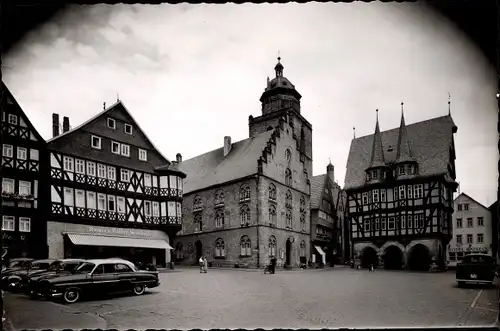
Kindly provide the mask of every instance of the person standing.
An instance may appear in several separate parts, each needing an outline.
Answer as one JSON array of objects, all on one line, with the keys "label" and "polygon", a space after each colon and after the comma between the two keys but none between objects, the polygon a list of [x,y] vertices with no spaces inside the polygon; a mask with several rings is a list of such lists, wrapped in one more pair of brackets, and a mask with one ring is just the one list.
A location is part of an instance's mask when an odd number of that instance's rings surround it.
[{"label": "person standing", "polygon": [[206,257],[203,257],[204,271],[204,273],[207,273],[208,269],[208,262]]},{"label": "person standing", "polygon": [[275,272],[277,261],[275,256],[272,256],[271,259],[271,264],[270,269],[272,270],[270,270],[272,274],[275,274]]},{"label": "person standing", "polygon": [[204,269],[204,263],[203,256],[200,256],[199,260],[200,272],[201,273],[203,273]]}]

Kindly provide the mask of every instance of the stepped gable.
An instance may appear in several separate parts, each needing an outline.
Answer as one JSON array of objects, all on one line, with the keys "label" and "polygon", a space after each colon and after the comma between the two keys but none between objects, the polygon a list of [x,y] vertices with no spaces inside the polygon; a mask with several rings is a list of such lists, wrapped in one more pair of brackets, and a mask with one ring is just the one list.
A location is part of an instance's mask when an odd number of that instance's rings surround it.
[{"label": "stepped gable", "polygon": [[[439,117],[415,123],[406,126],[407,139],[411,143],[412,149],[412,156],[419,166],[419,176],[447,175],[448,171],[448,165],[450,161],[450,149],[453,144],[453,135],[457,130],[452,118],[449,114],[445,116]],[[357,138],[352,140],[348,157],[344,189],[354,189],[365,185],[366,175],[365,170],[369,167],[371,162],[372,148],[374,144],[374,134]],[[397,160],[397,148],[399,137],[399,128],[393,129],[381,132],[381,140],[383,148],[383,153],[384,161],[391,165]]]}]

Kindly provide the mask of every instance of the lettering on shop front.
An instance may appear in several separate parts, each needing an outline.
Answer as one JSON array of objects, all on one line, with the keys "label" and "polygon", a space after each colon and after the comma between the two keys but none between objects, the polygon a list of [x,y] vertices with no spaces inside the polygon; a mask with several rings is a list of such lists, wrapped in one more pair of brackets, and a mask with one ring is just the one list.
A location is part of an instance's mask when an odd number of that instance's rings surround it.
[{"label": "lettering on shop front", "polygon": [[487,252],[489,251],[487,247],[471,247],[467,248],[450,248],[450,252]]},{"label": "lettering on shop front", "polygon": [[134,230],[118,228],[103,228],[89,227],[88,231],[92,233],[109,234],[114,234],[130,236],[142,236],[144,237],[149,236],[148,232],[139,230]]}]

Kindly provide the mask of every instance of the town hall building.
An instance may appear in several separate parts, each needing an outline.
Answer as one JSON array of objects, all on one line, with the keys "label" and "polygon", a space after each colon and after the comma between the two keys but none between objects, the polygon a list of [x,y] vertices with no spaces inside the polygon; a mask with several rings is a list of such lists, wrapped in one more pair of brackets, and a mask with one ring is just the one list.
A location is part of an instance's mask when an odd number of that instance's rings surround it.
[{"label": "town hall building", "polygon": [[213,266],[262,267],[269,262],[271,256],[276,256],[278,266],[295,267],[307,261],[310,254],[310,179],[312,172],[312,126],[301,114],[300,102],[301,96],[290,81],[283,76],[283,66],[278,58],[274,78],[267,81],[267,86],[260,99],[262,106],[262,115],[257,117],[249,116],[249,138],[233,143],[230,137],[226,136],[221,147],[193,158],[179,162],[179,169],[188,175],[184,183],[183,226],[175,242],[175,258],[179,263],[196,264],[200,256],[205,256]]},{"label": "town hall building", "polygon": [[452,235],[453,195],[457,187],[456,181],[454,135],[458,131],[450,114],[416,123],[406,125],[402,108],[400,127],[381,132],[379,127],[378,114],[374,134],[353,139],[348,156],[345,187],[354,253],[364,266],[375,265],[393,269],[408,268],[418,270],[429,270],[434,263],[439,267],[444,267],[446,256],[446,249]]}]

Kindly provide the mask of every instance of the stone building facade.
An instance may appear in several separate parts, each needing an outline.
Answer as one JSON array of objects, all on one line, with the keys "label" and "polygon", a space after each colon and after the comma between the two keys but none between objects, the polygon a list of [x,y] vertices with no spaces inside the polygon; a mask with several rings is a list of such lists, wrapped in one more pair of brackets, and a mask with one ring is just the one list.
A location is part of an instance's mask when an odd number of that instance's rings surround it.
[{"label": "stone building facade", "polygon": [[310,231],[310,183],[309,176],[312,172],[312,126],[300,114],[300,95],[295,88],[283,75],[283,67],[279,61],[275,68],[277,77],[269,81],[262,98],[262,116],[249,118],[249,138],[234,143],[226,136],[222,147],[191,159],[179,162],[179,168],[188,175],[184,183],[183,227],[175,242],[175,259],[180,264],[196,264],[200,256],[204,255],[213,266],[262,267],[268,263],[270,256],[276,256],[279,266],[296,267],[305,262],[310,253],[309,235]]}]

